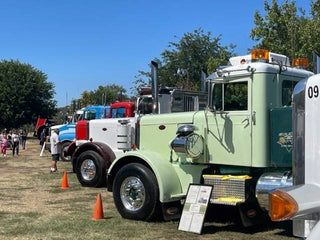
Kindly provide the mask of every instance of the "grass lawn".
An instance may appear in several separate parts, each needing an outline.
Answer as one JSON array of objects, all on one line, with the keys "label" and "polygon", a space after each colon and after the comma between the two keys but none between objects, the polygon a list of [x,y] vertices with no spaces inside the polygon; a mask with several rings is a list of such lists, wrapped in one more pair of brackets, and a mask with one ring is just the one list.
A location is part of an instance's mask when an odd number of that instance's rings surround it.
[{"label": "grass lawn", "polygon": [[[181,239],[185,240],[198,239],[233,239],[237,240],[260,239],[276,240],[285,239],[292,239],[291,222],[279,223],[272,223],[268,222],[263,226],[244,228],[233,222],[222,223],[214,222],[205,222],[202,235],[178,231],[178,221],[164,222],[142,222],[123,219],[118,213],[113,203],[112,193],[107,192],[105,188],[86,188],[81,186],[72,170],[70,162],[58,161],[58,173],[50,174],[51,155],[47,152],[40,158],[40,147],[38,139],[30,138],[27,142],[26,150],[21,150],[19,157],[12,157],[12,153],[9,149],[6,157],[0,156],[0,240],[23,239],[27,240],[90,239],[94,240],[119,239],[141,240],[146,239]],[[102,197],[104,216],[104,220],[91,220],[98,192]],[[70,188],[61,190],[63,171],[68,171],[68,181]]]}]

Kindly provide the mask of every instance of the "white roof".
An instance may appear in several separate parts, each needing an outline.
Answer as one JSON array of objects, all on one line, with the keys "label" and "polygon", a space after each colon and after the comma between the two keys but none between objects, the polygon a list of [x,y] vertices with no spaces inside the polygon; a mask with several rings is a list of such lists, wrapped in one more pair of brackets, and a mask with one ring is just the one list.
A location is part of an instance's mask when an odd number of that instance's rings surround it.
[{"label": "white roof", "polygon": [[[284,55],[275,53],[269,52],[269,63],[275,63],[277,64],[281,63],[281,65],[286,66],[290,66],[290,62],[288,57]],[[241,61],[246,61],[242,64],[247,64],[252,62],[251,55],[251,54],[248,55],[232,57],[229,59],[230,65],[234,66],[239,65],[241,65]]]}]

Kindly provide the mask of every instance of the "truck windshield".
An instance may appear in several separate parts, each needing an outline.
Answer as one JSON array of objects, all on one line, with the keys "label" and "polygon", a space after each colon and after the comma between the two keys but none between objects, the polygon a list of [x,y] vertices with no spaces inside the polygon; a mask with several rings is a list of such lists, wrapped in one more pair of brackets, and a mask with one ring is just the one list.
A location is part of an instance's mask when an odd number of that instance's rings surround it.
[{"label": "truck windshield", "polygon": [[80,120],[81,120],[82,116],[82,114],[74,114],[73,117],[72,121],[69,122],[76,122]]},{"label": "truck windshield", "polygon": [[96,112],[91,110],[92,111],[85,111],[84,114],[84,120],[91,120],[96,118]]},{"label": "truck windshield", "polygon": [[121,118],[125,117],[125,108],[123,107],[121,108],[115,108],[111,110],[111,117],[114,118]]},{"label": "truck windshield", "polygon": [[234,110],[236,111],[243,110],[247,110],[248,108],[248,86],[247,82],[236,82],[234,83],[219,84],[215,84],[213,92],[213,100],[212,105],[214,105],[215,106],[217,111],[230,111]]}]

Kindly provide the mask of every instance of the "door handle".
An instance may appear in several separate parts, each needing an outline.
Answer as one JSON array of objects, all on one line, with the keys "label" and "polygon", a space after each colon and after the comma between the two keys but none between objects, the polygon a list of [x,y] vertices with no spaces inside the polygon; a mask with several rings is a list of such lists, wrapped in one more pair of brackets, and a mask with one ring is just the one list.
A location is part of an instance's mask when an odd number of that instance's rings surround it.
[{"label": "door handle", "polygon": [[245,126],[244,127],[245,129],[248,125],[249,126],[250,121],[250,117],[248,116],[241,122],[242,124],[246,122]]},{"label": "door handle", "polygon": [[250,119],[248,115],[244,120],[243,119],[241,123],[243,123],[247,121],[247,124],[249,124],[249,119]]}]

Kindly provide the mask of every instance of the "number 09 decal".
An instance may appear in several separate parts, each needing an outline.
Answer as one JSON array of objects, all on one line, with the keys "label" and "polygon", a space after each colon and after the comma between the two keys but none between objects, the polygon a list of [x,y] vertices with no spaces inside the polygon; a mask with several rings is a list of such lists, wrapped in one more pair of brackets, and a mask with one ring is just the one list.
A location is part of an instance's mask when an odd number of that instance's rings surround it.
[{"label": "number 09 decal", "polygon": [[319,88],[316,84],[315,86],[310,86],[308,89],[308,97],[311,98],[317,98],[319,95]]}]

